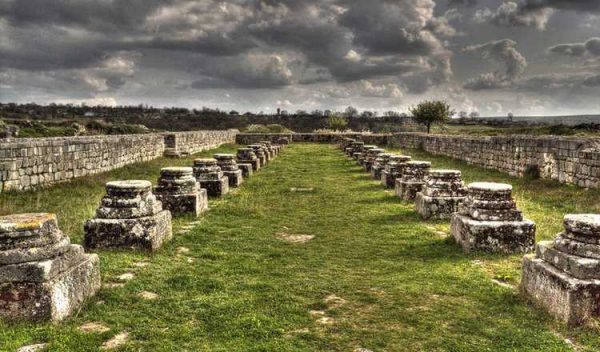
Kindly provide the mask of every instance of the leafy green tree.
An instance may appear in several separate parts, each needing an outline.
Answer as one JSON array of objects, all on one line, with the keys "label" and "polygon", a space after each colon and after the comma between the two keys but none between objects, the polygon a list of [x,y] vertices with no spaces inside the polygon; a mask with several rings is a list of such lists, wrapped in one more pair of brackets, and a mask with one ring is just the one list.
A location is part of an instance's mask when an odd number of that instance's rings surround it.
[{"label": "leafy green tree", "polygon": [[329,128],[333,130],[337,130],[341,131],[345,129],[348,124],[348,123],[347,119],[342,116],[338,114],[333,114],[328,117],[328,124]]},{"label": "leafy green tree", "polygon": [[411,112],[412,116],[417,123],[425,125],[427,128],[427,133],[430,133],[431,125],[437,123],[443,123],[449,120],[450,116],[454,114],[450,107],[450,105],[443,101],[423,101],[415,107],[412,107],[408,110]]}]

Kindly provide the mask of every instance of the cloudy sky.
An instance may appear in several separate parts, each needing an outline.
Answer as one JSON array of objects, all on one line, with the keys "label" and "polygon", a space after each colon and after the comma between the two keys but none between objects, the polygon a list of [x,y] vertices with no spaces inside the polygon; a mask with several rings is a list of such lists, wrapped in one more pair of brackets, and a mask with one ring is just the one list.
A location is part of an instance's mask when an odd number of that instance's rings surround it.
[{"label": "cloudy sky", "polygon": [[119,104],[147,104],[156,106],[215,107],[226,109],[272,112],[278,107],[289,110],[338,109],[351,105],[360,109],[405,111],[407,107],[423,99],[445,99],[458,111],[476,111],[484,115],[526,114],[530,115],[600,113],[600,0],[594,0],[288,0],[240,1],[138,0],[0,0],[0,102],[62,102],[112,105]]}]

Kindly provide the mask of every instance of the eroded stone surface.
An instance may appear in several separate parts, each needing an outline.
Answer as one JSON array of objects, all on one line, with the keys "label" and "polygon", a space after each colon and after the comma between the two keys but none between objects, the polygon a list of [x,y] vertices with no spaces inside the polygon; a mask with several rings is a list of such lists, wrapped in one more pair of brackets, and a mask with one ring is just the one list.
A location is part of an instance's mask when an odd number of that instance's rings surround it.
[{"label": "eroded stone surface", "polygon": [[408,161],[403,166],[401,177],[396,179],[395,186],[396,195],[402,199],[408,201],[413,201],[415,198],[417,193],[420,192],[425,182],[425,178],[431,166],[431,163],[427,161]]},{"label": "eroded stone surface", "polygon": [[208,209],[208,198],[206,189],[201,188],[193,173],[193,168],[189,167],[171,167],[161,169],[161,175],[154,190],[157,199],[161,201],[163,208],[170,211],[173,216],[192,214],[198,216],[203,212]]},{"label": "eroded stone surface", "polygon": [[[87,298],[95,294],[100,286],[100,274],[97,255],[84,253],[82,246],[70,244],[68,237],[59,230],[55,214],[35,213],[33,214],[22,214],[0,217],[1,228],[0,233],[0,243],[4,244],[0,250],[0,310],[0,318],[7,320],[56,321],[62,320],[78,309]],[[32,244],[31,248],[25,245]]]},{"label": "eroded stone surface", "polygon": [[415,200],[415,207],[417,212],[425,219],[449,219],[453,213],[457,212],[459,205],[465,200],[466,192],[461,177],[461,172],[458,170],[452,170],[434,169],[429,171],[428,176],[426,176],[422,191],[417,193]]},{"label": "eroded stone surface", "polygon": [[591,241],[585,242],[577,240],[578,236],[584,236],[579,239],[595,238],[600,237],[599,216],[594,214],[569,214],[564,217],[564,232],[558,235],[554,241],[541,241],[536,246],[536,255],[524,256],[522,270],[521,292],[536,304],[567,324],[574,325],[584,324],[591,318],[600,315],[600,243]]}]

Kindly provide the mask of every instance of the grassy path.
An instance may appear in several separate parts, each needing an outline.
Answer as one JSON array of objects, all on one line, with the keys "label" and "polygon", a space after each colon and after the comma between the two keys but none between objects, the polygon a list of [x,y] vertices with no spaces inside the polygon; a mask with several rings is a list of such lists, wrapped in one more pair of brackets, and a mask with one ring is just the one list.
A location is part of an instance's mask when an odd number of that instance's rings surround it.
[{"label": "grassy path", "polygon": [[[519,257],[466,256],[446,236],[447,222],[421,222],[411,205],[401,203],[331,145],[294,144],[287,149],[278,158],[223,201],[212,202],[212,209],[194,228],[178,236],[155,255],[112,252],[100,252],[104,282],[115,282],[118,275],[131,271],[137,276],[122,287],[103,290],[76,316],[60,325],[0,325],[0,350],[12,350],[27,343],[49,342],[53,351],[95,351],[104,341],[121,332],[128,332],[130,338],[120,350],[137,351],[207,350],[216,351],[353,351],[359,347],[374,351],[569,351],[573,348],[564,341],[567,331],[544,314],[528,306],[511,289],[491,282],[493,275],[504,272],[514,276]],[[168,161],[158,160],[38,192],[12,196],[0,195],[0,211],[5,213],[35,210],[58,211],[62,228],[77,241],[81,239],[80,223],[93,211],[102,193],[102,183],[108,178],[156,178],[159,167]],[[569,331],[583,351],[600,347],[600,341],[592,330]],[[84,333],[77,328],[85,322],[100,322],[111,329],[101,333]],[[555,206],[532,194],[528,207],[542,212]],[[502,175],[465,167],[465,177],[504,178]],[[306,243],[291,243],[281,238],[291,235],[316,236]],[[157,300],[143,300],[137,296],[142,290],[158,294]],[[313,191],[293,192],[294,188],[309,188]],[[434,162],[442,164],[450,161],[437,157]],[[180,229],[185,219],[175,223]]]}]

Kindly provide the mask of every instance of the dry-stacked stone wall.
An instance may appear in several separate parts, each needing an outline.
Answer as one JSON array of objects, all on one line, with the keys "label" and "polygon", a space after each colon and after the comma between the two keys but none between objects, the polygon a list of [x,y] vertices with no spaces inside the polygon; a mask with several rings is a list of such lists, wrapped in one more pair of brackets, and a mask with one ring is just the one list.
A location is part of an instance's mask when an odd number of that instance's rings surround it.
[{"label": "dry-stacked stone wall", "polygon": [[225,143],[235,142],[236,129],[225,131],[201,131],[131,135],[80,137],[13,139],[0,143],[0,191],[25,190],[70,180],[79,177],[104,172],[130,164],[154,159],[165,155],[185,155],[216,147]]}]

